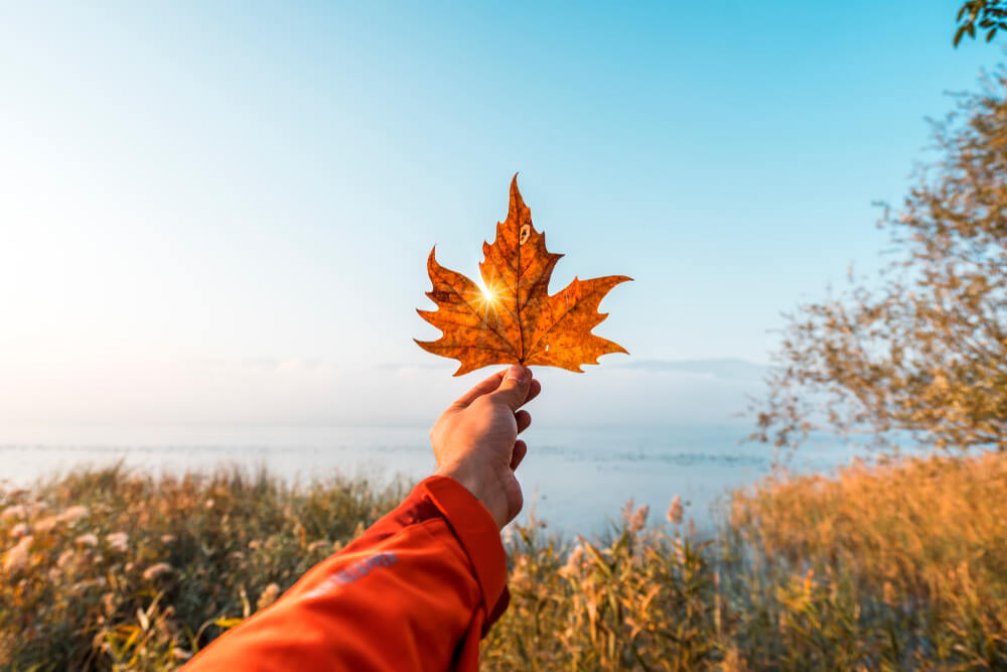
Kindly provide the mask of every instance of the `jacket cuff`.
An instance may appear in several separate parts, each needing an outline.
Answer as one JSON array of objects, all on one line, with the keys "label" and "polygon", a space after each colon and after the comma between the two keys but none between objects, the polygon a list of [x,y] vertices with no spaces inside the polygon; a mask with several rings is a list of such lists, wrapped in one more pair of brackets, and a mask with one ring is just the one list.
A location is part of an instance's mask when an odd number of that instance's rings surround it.
[{"label": "jacket cuff", "polygon": [[506,557],[497,523],[482,503],[463,486],[452,478],[441,476],[430,476],[416,487],[424,489],[446,520],[472,563],[482,592],[483,607],[487,626],[491,625],[506,607],[509,597],[506,591],[507,568]]}]

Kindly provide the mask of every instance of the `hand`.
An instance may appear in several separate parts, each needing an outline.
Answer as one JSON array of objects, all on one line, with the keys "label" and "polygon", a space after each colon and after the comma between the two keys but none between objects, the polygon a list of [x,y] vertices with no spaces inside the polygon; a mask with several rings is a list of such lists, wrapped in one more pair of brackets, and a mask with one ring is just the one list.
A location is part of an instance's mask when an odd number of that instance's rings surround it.
[{"label": "hand", "polygon": [[456,401],[438,419],[430,433],[434,453],[437,463],[436,474],[453,478],[465,487],[482,502],[501,528],[519,513],[523,504],[522,491],[514,473],[527,452],[527,445],[516,437],[531,424],[531,414],[519,408],[539,394],[542,386],[533,377],[530,369],[515,365],[486,379]]}]

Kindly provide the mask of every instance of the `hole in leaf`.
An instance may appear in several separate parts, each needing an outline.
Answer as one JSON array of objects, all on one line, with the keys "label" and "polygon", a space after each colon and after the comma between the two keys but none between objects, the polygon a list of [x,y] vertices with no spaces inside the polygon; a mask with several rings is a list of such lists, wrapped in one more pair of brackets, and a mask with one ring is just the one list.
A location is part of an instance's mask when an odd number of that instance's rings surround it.
[{"label": "hole in leaf", "polygon": [[519,244],[523,246],[530,236],[530,224],[523,224],[520,230]]}]

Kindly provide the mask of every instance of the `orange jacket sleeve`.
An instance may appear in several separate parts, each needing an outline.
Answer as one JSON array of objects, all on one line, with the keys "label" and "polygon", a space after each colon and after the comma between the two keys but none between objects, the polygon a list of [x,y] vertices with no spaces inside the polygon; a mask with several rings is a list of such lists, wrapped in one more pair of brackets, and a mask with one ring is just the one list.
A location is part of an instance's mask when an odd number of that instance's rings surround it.
[{"label": "orange jacket sleeve", "polygon": [[211,643],[184,668],[188,672],[215,670],[437,670],[477,671],[479,641],[507,606],[506,558],[495,521],[479,501],[455,480],[435,476],[422,481],[399,506],[373,525],[359,539],[311,569],[275,603]]}]

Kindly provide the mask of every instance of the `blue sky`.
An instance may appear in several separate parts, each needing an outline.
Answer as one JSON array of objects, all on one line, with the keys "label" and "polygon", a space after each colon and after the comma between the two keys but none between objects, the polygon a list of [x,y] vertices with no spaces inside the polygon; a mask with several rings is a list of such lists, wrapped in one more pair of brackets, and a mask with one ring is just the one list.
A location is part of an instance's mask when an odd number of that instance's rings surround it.
[{"label": "blue sky", "polygon": [[[977,42],[951,48],[955,2],[799,2],[548,3],[8,3],[0,8],[0,420],[9,426],[53,422],[331,422],[421,418],[474,379],[448,380],[453,365],[420,351],[411,339],[437,335],[413,311],[425,305],[425,257],[435,242],[442,264],[474,276],[482,243],[505,214],[507,183],[514,172],[551,249],[567,254],[554,276],[554,289],[575,275],[628,274],[637,280],[615,290],[603,305],[612,315],[597,331],[627,346],[635,362],[736,358],[766,362],[784,311],[842,281],[850,262],[869,270],[885,240],[874,228],[876,200],[899,201],[929,140],[926,116],[940,117],[953,105],[944,92],[974,89],[981,69],[995,64],[1002,52]],[[547,373],[565,393],[545,407],[575,419],[592,397],[585,385],[617,385],[624,405],[659,412],[644,401],[665,394],[667,370],[619,369],[615,355],[583,377]],[[416,393],[430,399],[407,411]]]}]

